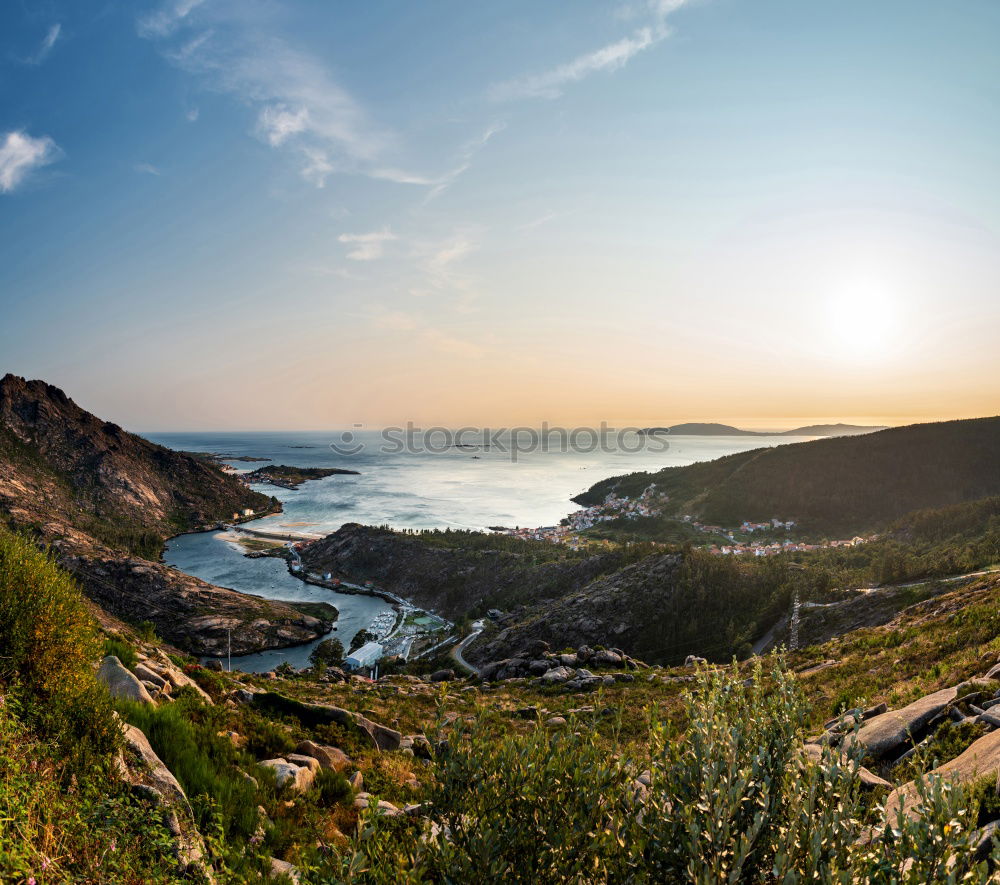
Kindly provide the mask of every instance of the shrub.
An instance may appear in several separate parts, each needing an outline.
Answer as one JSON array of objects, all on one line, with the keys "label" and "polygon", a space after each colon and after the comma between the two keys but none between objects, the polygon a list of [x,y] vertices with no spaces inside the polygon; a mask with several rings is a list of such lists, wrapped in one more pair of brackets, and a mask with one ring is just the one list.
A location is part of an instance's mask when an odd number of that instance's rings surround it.
[{"label": "shrub", "polygon": [[104,640],[103,656],[111,655],[117,657],[122,664],[127,668],[131,670],[137,662],[137,656],[135,650],[131,644],[124,640],[116,637],[109,637]]},{"label": "shrub", "polygon": [[92,665],[100,655],[101,646],[95,626],[75,581],[29,540],[0,528],[0,671],[0,683],[16,684],[25,703],[25,715],[48,735],[55,738],[84,765],[89,753],[106,754],[116,746],[119,736],[106,691],[97,682]]},{"label": "shrub", "polygon": [[281,725],[253,710],[244,708],[239,730],[246,740],[246,750],[257,758],[275,758],[294,751],[296,743]]},{"label": "shrub", "polygon": [[[237,768],[253,764],[253,760],[240,753],[229,740],[216,734],[219,725],[213,724],[214,716],[205,722],[197,722],[191,714],[195,707],[188,699],[179,699],[173,703],[159,707],[123,702],[120,706],[125,719],[142,730],[159,757],[180,782],[194,805],[203,809],[198,828],[210,828],[216,825],[212,812],[217,806],[226,836],[239,841],[249,839],[257,825],[257,797],[253,785],[239,774]],[[209,797],[216,805],[195,803],[196,797]]]},{"label": "shrub", "polygon": [[17,701],[7,696],[0,705],[0,881],[14,883],[36,880],[47,885],[100,885],[111,882],[133,885],[182,882],[173,856],[171,836],[157,815],[151,815],[148,807],[104,772],[95,769],[82,774],[71,791],[60,788],[66,774],[64,762],[19,721]]},{"label": "shrub", "polygon": [[[553,733],[540,726],[524,735],[491,736],[482,724],[491,715],[484,710],[468,731],[450,734],[447,750],[438,754],[430,815],[435,824],[450,831],[450,839],[428,839],[415,824],[402,820],[386,821],[370,810],[361,819],[361,836],[351,852],[339,859],[330,881],[353,881],[381,885],[391,882],[618,883],[829,883],[986,883],[987,864],[974,862],[976,802],[940,779],[918,781],[918,815],[896,817],[886,826],[866,827],[866,820],[881,822],[882,808],[868,808],[857,792],[856,764],[828,747],[817,762],[804,756],[800,728],[807,710],[795,678],[780,665],[765,675],[759,665],[747,681],[737,672],[702,673],[684,700],[687,727],[679,738],[654,712],[649,719],[653,737],[647,756],[627,759],[600,745],[595,729],[574,726]],[[641,788],[634,778],[647,768],[650,786]]]},{"label": "shrub", "polygon": [[320,769],[316,776],[314,784],[317,792],[317,802],[323,807],[330,807],[339,803],[352,794],[352,790],[346,778],[340,773],[327,769]]}]

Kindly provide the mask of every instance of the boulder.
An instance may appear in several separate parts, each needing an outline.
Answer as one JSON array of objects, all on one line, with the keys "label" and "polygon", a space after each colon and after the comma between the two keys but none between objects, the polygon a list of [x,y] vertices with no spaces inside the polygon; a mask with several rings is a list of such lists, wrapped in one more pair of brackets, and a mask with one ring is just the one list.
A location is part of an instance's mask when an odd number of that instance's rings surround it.
[{"label": "boulder", "polygon": [[161,690],[165,690],[169,691],[169,682],[164,678],[149,667],[142,663],[139,663],[134,667],[133,672],[140,681],[151,683]]},{"label": "boulder", "polygon": [[199,695],[204,702],[210,705],[214,703],[212,699],[195,681],[176,666],[171,661],[162,651],[157,651],[155,658],[147,661],[147,666],[153,669],[169,682],[173,689],[189,688]]},{"label": "boulder", "polygon": [[206,669],[218,672],[223,672],[223,667],[221,661],[212,659],[208,661],[205,665]]},{"label": "boulder", "polygon": [[201,879],[214,882],[210,867],[204,862],[205,846],[194,820],[192,810],[183,788],[153,750],[144,733],[136,727],[125,724],[123,728],[124,749],[117,761],[120,775],[139,793],[158,809],[173,840],[175,854],[181,866],[192,871]]},{"label": "boulder", "polygon": [[295,866],[288,862],[272,857],[270,860],[270,876],[275,878],[284,876],[297,885],[300,881],[300,872]]},{"label": "boulder", "polygon": [[708,663],[707,659],[689,653],[685,660],[684,666],[689,667],[695,667],[701,665],[707,665]]},{"label": "boulder", "polygon": [[558,656],[560,664],[572,668],[577,666],[579,662],[577,654],[573,653],[566,653]]},{"label": "boulder", "polygon": [[1000,662],[998,662],[985,674],[983,678],[988,679],[1000,679]]},{"label": "boulder", "polygon": [[416,757],[430,760],[432,757],[432,748],[430,742],[426,736],[422,734],[412,735],[412,749]]},{"label": "boulder", "polygon": [[566,725],[567,721],[564,717],[558,716],[554,716],[545,721],[546,726],[550,728],[560,728]]},{"label": "boulder", "polygon": [[984,826],[977,831],[978,839],[977,845],[974,851],[974,861],[978,863],[988,860],[992,852],[995,839],[1000,838],[1000,820],[994,820]]},{"label": "boulder", "polygon": [[295,750],[296,754],[309,757],[317,761],[319,766],[325,769],[341,772],[352,765],[350,758],[340,749],[332,746],[318,745],[311,741],[306,740],[299,743]]},{"label": "boulder", "polygon": [[302,793],[309,789],[315,779],[315,773],[310,767],[297,765],[283,758],[264,760],[258,763],[261,767],[265,767],[274,771],[278,788],[282,789],[286,788],[293,792]]},{"label": "boulder", "polygon": [[550,662],[544,659],[537,659],[530,662],[528,669],[531,675],[537,676],[541,676],[551,668]]},{"label": "boulder", "polygon": [[431,682],[436,682],[453,681],[455,677],[455,673],[453,669],[442,669],[431,674],[430,679]]},{"label": "boulder", "polygon": [[261,708],[295,716],[308,725],[321,725],[336,723],[353,729],[367,737],[375,748],[382,750],[395,750],[399,748],[402,737],[400,732],[375,722],[358,713],[351,712],[331,705],[305,703],[288,698],[276,692],[262,692],[253,695],[253,704]]},{"label": "boulder", "polygon": [[623,657],[614,651],[608,649],[604,649],[596,652],[591,659],[590,664],[596,667],[604,666],[611,667],[618,667],[623,665]]},{"label": "boulder", "polygon": [[866,755],[879,759],[889,757],[898,751],[906,744],[918,739],[919,732],[936,716],[958,697],[962,686],[941,690],[921,698],[899,710],[890,711],[874,716],[862,725],[857,734],[849,734],[843,743],[847,751],[857,745],[864,748]]},{"label": "boulder", "polygon": [[305,767],[310,769],[314,775],[320,770],[320,764],[319,760],[309,755],[295,753],[288,755],[287,759],[289,763],[294,764],[300,767]]},{"label": "boulder", "polygon": [[571,679],[575,675],[574,671],[564,666],[549,669],[541,678],[547,684],[561,684]]},{"label": "boulder", "polygon": [[349,784],[355,793],[362,791],[364,785],[362,772],[358,771],[354,771],[347,779]]},{"label": "boulder", "polygon": [[110,655],[104,658],[98,670],[98,679],[106,685],[112,697],[146,704],[154,705],[153,698],[138,678],[123,665],[116,656]]},{"label": "boulder", "polygon": [[[994,731],[975,741],[959,756],[935,769],[934,773],[947,781],[954,781],[961,785],[969,785],[987,777],[995,782],[1000,771],[1000,731]],[[915,782],[911,781],[897,788],[887,797],[885,809],[887,823],[894,823],[900,808],[906,816],[917,818],[919,798]]]}]

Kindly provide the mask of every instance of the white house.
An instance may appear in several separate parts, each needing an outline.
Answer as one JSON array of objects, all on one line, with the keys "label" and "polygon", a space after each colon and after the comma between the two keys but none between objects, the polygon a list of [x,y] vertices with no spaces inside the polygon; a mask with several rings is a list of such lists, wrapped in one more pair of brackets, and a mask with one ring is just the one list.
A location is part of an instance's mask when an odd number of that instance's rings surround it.
[{"label": "white house", "polygon": [[383,646],[379,643],[374,641],[370,641],[346,657],[345,664],[347,668],[353,670],[372,668],[384,654]]}]

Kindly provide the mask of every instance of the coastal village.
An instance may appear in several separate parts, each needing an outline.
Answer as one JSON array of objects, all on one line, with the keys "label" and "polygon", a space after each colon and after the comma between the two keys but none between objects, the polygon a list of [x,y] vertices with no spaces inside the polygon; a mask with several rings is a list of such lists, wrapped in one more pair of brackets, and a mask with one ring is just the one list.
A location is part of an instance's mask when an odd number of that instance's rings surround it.
[{"label": "coastal village", "polygon": [[[601,523],[622,519],[634,520],[661,516],[669,497],[651,484],[636,498],[620,497],[611,491],[601,503],[571,513],[557,525],[544,527],[503,529],[502,532],[525,540],[537,540],[566,545],[573,550],[579,550],[593,543],[592,539],[581,537],[581,533]],[[775,539],[773,535],[779,532],[789,532],[796,527],[796,520],[774,518],[764,522],[744,521],[737,529],[702,523],[690,515],[682,515],[679,520],[697,531],[715,538],[728,538],[729,544],[720,544],[717,540],[707,546],[708,551],[717,555],[736,555],[771,556],[783,553],[856,546],[873,539],[859,536],[848,539],[829,540],[818,543],[808,543],[787,538]],[[749,536],[771,534],[771,537],[755,540]]]}]

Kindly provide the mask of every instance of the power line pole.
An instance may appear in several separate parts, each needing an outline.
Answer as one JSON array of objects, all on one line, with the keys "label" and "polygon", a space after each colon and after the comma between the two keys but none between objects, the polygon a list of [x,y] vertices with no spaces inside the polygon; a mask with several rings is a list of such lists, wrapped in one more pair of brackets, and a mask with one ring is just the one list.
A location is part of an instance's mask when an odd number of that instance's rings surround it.
[{"label": "power line pole", "polygon": [[796,589],[793,599],[792,610],[790,625],[790,631],[789,650],[793,651],[797,650],[799,642],[799,624],[800,598],[799,593]]},{"label": "power line pole", "polygon": [[227,672],[231,672],[231,629],[227,629],[227,644],[228,642],[227,657],[228,661],[227,668]]}]

